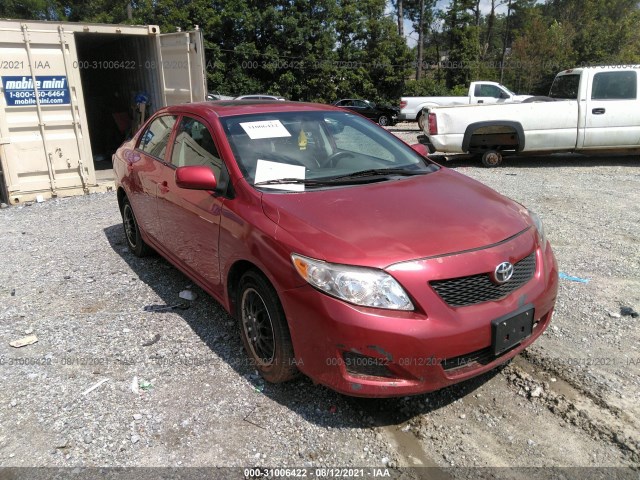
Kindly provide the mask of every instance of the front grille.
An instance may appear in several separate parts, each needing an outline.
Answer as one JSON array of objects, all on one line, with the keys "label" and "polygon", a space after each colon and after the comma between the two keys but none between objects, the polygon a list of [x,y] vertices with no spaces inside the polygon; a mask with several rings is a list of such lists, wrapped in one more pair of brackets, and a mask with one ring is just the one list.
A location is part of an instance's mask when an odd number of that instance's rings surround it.
[{"label": "front grille", "polygon": [[489,301],[494,301],[502,298],[524,285],[533,277],[536,267],[535,251],[515,264],[514,271],[510,280],[503,284],[496,284],[491,279],[490,273],[486,273],[458,278],[430,282],[431,286],[442,299],[449,305],[453,307],[467,306]]}]

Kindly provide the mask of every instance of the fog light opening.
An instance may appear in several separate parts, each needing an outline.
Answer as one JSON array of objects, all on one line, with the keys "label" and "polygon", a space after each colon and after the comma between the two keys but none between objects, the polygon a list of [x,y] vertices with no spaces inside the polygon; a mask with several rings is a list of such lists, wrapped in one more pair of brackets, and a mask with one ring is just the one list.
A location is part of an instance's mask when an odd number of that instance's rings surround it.
[{"label": "fog light opening", "polygon": [[395,376],[391,370],[387,366],[389,362],[386,358],[371,357],[352,352],[344,352],[342,354],[346,370],[349,374],[357,376],[379,377],[386,378],[395,378]]}]

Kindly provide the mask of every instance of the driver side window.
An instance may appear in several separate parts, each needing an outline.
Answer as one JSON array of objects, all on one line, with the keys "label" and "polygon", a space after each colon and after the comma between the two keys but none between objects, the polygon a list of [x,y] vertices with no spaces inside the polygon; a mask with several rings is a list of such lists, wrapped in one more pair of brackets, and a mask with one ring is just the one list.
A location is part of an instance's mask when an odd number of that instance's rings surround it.
[{"label": "driver side window", "polygon": [[480,97],[484,97],[501,98],[502,90],[494,85],[477,85],[475,89],[475,96]]}]

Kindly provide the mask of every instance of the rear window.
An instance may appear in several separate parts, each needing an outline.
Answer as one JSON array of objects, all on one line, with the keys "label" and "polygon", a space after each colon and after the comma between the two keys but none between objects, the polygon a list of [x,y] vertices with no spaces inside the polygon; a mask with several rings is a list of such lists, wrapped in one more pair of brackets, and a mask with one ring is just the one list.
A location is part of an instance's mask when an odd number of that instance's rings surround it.
[{"label": "rear window", "polygon": [[552,98],[577,100],[579,88],[580,78],[580,74],[571,74],[567,75],[560,75],[555,78],[550,90],[549,96]]},{"label": "rear window", "polygon": [[165,154],[167,149],[169,139],[176,121],[176,117],[171,115],[163,115],[153,120],[140,137],[138,148],[146,153],[164,161]]}]

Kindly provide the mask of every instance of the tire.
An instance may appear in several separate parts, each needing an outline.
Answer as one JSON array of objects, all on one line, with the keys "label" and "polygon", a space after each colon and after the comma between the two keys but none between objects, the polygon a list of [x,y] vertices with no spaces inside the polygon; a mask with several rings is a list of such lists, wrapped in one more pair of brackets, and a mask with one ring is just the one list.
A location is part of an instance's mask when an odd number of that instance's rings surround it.
[{"label": "tire", "polygon": [[150,254],[152,250],[144,241],[141,235],[136,218],[130,203],[126,197],[123,201],[121,214],[123,219],[123,227],[128,246],[131,252],[138,257],[144,257]]},{"label": "tire", "polygon": [[241,338],[246,352],[252,363],[265,380],[272,383],[281,383],[292,379],[297,376],[298,370],[294,361],[295,357],[287,322],[284,312],[275,290],[265,277],[256,271],[250,270],[241,277],[237,291],[236,306]]},{"label": "tire", "polygon": [[420,131],[424,131],[424,115],[422,114],[420,114],[417,119],[418,125]]},{"label": "tire", "polygon": [[380,115],[377,120],[377,123],[381,126],[390,126],[391,124],[391,120],[389,116],[385,115]]},{"label": "tire", "polygon": [[495,150],[489,150],[483,153],[481,161],[484,166],[488,168],[494,168],[500,165],[503,161],[503,157],[501,153]]}]

